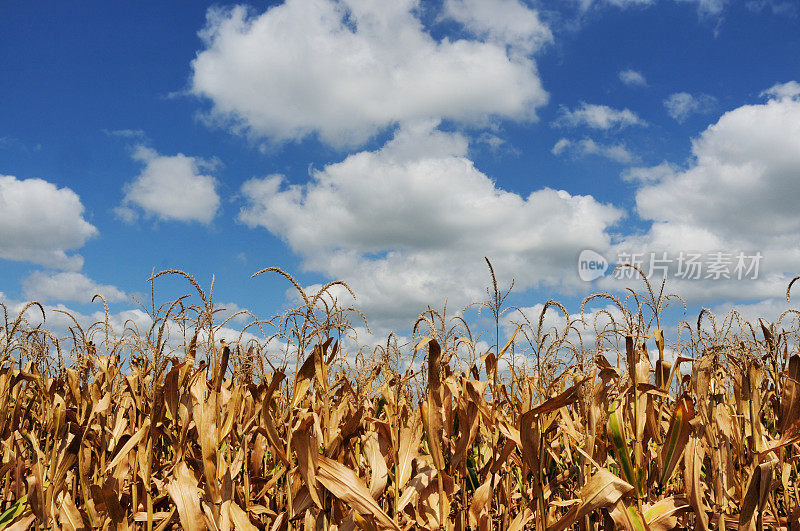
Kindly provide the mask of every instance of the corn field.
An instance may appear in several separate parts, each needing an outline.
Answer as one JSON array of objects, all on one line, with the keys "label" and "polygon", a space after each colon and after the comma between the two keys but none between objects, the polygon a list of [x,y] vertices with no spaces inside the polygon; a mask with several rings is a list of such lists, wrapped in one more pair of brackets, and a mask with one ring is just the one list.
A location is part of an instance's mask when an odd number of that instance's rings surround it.
[{"label": "corn field", "polygon": [[[613,309],[572,317],[561,304],[549,300],[536,316],[508,306],[495,278],[478,310],[494,324],[489,348],[483,349],[464,318],[429,309],[414,323],[411,341],[401,344],[395,335],[374,348],[358,348],[351,333],[364,318],[356,309],[342,306],[332,293],[350,288],[336,281],[309,295],[286,272],[271,267],[258,273],[280,274],[297,288],[301,305],[269,320],[252,318],[236,342],[216,339],[221,326],[211,297],[190,275],[173,269],[152,276],[185,277],[193,293],[157,307],[153,296],[150,330],[113,330],[108,319],[83,328],[75,319],[65,338],[32,324],[45,310],[33,301],[16,317],[7,314],[0,344],[3,357],[0,372],[0,527],[7,529],[416,529],[638,529],[799,529],[798,461],[800,438],[800,362],[797,312],[787,312],[774,323],[745,321],[734,311],[721,318],[703,310],[695,322],[683,322],[669,342],[661,328],[662,310],[682,301],[643,280],[642,291],[620,299],[609,294],[591,295],[583,304],[603,302]],[[513,323],[513,333],[501,339],[501,323]],[[263,339],[253,339],[245,331],[261,330]],[[551,313],[564,325],[548,326]]]}]

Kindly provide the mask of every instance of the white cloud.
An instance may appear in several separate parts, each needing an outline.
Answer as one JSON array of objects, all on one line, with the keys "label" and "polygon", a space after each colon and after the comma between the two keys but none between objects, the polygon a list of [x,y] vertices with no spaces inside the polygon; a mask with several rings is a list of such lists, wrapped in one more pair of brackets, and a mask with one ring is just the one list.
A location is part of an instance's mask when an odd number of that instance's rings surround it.
[{"label": "white cloud", "polygon": [[649,6],[655,4],[657,0],[575,0],[578,4],[579,8],[584,12],[594,6],[603,5],[610,5],[624,9],[628,8]]},{"label": "white cloud", "polygon": [[559,155],[563,154],[566,150],[570,149],[574,145],[573,141],[566,138],[561,138],[555,144],[551,151],[555,155]]},{"label": "white cloud", "polygon": [[764,96],[780,99],[790,99],[800,95],[800,84],[796,81],[790,81],[785,83],[779,83],[766,90],[761,93],[762,98]]},{"label": "white cloud", "polygon": [[39,179],[26,179],[20,180],[15,177],[0,175],[0,258],[31,262],[50,267],[74,270],[82,268],[83,258],[79,255],[66,253],[84,246],[86,241],[98,233],[97,229],[84,218],[84,207],[78,195],[68,187],[60,188],[49,182]]},{"label": "white cloud", "polygon": [[228,302],[220,303],[218,302],[214,304],[214,317],[215,321],[220,323],[230,319],[230,322],[240,325],[246,324],[245,322],[253,320],[252,314],[245,308],[243,308],[233,302]]},{"label": "white cloud", "polygon": [[[657,4],[659,0],[573,0],[581,11],[585,12],[592,8],[602,7],[610,5],[621,9],[638,8],[646,8]],[[715,18],[719,19],[728,3],[728,0],[674,0],[678,3],[685,4],[696,4],[699,19]],[[751,0],[745,4],[751,11],[758,11],[765,8],[768,3],[775,14],[791,15],[795,12],[794,7],[787,2],[783,2],[779,0]]]},{"label": "white cloud", "polygon": [[[718,304],[711,308],[718,325],[734,308],[744,320],[756,325],[759,319],[763,319],[767,323],[772,323],[776,322],[783,312],[791,308],[797,309],[796,303],[786,301],[785,297],[769,299],[750,304],[733,304],[729,302]],[[795,315],[787,315],[782,322],[786,325]],[[736,327],[734,331],[738,331]]]},{"label": "white cloud", "polygon": [[566,153],[570,153],[574,156],[581,156],[594,155],[601,156],[620,163],[629,163],[635,160],[635,156],[621,143],[607,145],[598,143],[588,137],[578,141],[565,138],[561,138],[554,146],[551,151],[555,155],[561,155]]},{"label": "white cloud", "polygon": [[109,136],[136,140],[141,141],[146,139],[146,135],[143,130],[137,129],[128,129],[112,130],[104,129],[103,132]]},{"label": "white cloud", "polygon": [[477,142],[487,145],[490,149],[495,151],[502,147],[502,146],[506,144],[506,140],[497,135],[488,132],[484,132],[478,137]]},{"label": "white cloud", "polygon": [[640,72],[631,69],[627,69],[619,72],[619,78],[625,85],[637,87],[636,86],[642,87],[647,86],[647,82],[644,76]]},{"label": "white cloud", "polygon": [[500,188],[466,157],[467,140],[458,134],[435,131],[435,124],[429,123],[401,128],[392,140],[378,151],[357,153],[313,173],[311,181],[304,185],[288,185],[282,175],[250,180],[241,189],[246,202],[238,218],[250,227],[263,227],[284,239],[303,259],[304,267],[349,282],[359,297],[358,304],[371,319],[392,319],[404,326],[429,304],[438,304],[449,296],[449,307],[456,308],[485,296],[483,289],[489,279],[483,257],[491,258],[500,279],[509,279],[514,275],[521,290],[542,283],[552,285],[575,284],[574,263],[580,250],[589,246],[602,249],[611,245],[607,229],[621,217],[621,212],[588,196],[573,196],[564,191],[543,188],[523,197]]},{"label": "white cloud", "polygon": [[658,165],[650,167],[641,167],[629,168],[622,173],[622,179],[626,181],[633,182],[647,183],[660,181],[672,176],[678,171],[678,167],[665,161]]},{"label": "white cloud", "polygon": [[[713,16],[720,15],[728,2],[728,0],[675,0],[679,3],[696,3],[698,12],[701,17]],[[620,8],[642,7],[656,4],[658,0],[579,0],[581,7],[585,10],[592,6],[603,2]]]},{"label": "white cloud", "polygon": [[141,209],[146,215],[162,220],[174,220],[188,222],[210,223],[216,215],[220,204],[220,198],[216,191],[217,181],[212,176],[200,174],[204,170],[213,169],[214,163],[181,154],[170,156],[161,155],[149,148],[142,146],[137,146],[133,158],[145,164],[143,170],[133,181],[125,186],[125,196],[121,205],[115,210],[118,216],[127,222],[134,222],[138,214],[134,207]]},{"label": "white cloud", "polygon": [[652,178],[645,179],[636,194],[636,208],[640,218],[653,223],[647,234],[626,236],[620,246],[641,251],[668,251],[674,255],[682,251],[762,252],[763,256],[758,280],[688,282],[677,291],[695,300],[737,300],[779,297],[800,263],[800,218],[795,200],[800,195],[800,105],[800,97],[769,98],[764,104],[742,106],[726,113],[692,142],[693,159],[686,169],[661,165],[650,169]]},{"label": "white cloud", "polygon": [[681,123],[685,121],[690,116],[694,114],[706,114],[712,111],[716,103],[716,99],[710,95],[702,94],[695,96],[686,92],[679,92],[671,95],[665,99],[663,103],[670,117]]},{"label": "white cloud", "polygon": [[458,22],[475,35],[511,47],[512,51],[529,55],[554,40],[552,32],[540,19],[538,13],[517,0],[446,0],[444,7],[445,16]]},{"label": "white cloud", "polygon": [[728,0],[677,0],[681,2],[697,3],[698,14],[701,16],[715,16],[720,15],[728,2]]},{"label": "white cloud", "polygon": [[745,2],[745,5],[750,11],[759,12],[769,8],[772,14],[782,16],[797,16],[798,12],[798,5],[790,1],[780,0],[753,0]]},{"label": "white cloud", "polygon": [[127,294],[112,285],[103,285],[98,283],[81,273],[73,272],[53,272],[35,271],[22,281],[24,297],[28,300],[36,300],[42,302],[65,301],[70,302],[89,303],[94,295],[100,293],[108,303],[123,301],[127,299]]},{"label": "white cloud", "polygon": [[16,138],[8,136],[0,136],[0,150],[6,149],[10,149],[28,154],[41,151],[42,145],[39,143],[31,145]]},{"label": "white cloud", "polygon": [[563,106],[560,109],[560,115],[553,125],[562,126],[577,127],[583,125],[595,129],[607,130],[615,127],[622,128],[634,125],[647,125],[636,114],[628,109],[619,110],[603,105],[589,104],[583,101],[578,108],[571,110]]},{"label": "white cloud", "polygon": [[688,169],[639,190],[636,199],[640,216],[660,222],[681,222],[704,228],[728,238],[746,238],[752,241],[763,241],[782,234],[800,232],[800,221],[795,200],[800,194],[800,126],[800,102],[796,99],[773,99],[761,105],[746,105],[726,113],[692,142],[695,164]]},{"label": "white cloud", "polygon": [[[361,0],[289,0],[258,15],[248,13],[245,7],[209,11],[207,25],[201,34],[205,45],[192,64],[191,92],[212,102],[209,118],[240,133],[274,141],[299,140],[315,133],[325,142],[338,146],[357,145],[383,129],[408,120],[440,118],[478,126],[493,116],[525,121],[535,119],[535,109],[548,101],[533,60],[491,40],[434,40],[417,17],[418,1],[368,2]],[[505,36],[515,43],[522,38],[519,27],[506,28]],[[504,23],[486,25],[486,34],[499,35]],[[544,29],[537,27],[532,43],[542,39]],[[534,24],[530,16],[521,26],[531,29]]]}]

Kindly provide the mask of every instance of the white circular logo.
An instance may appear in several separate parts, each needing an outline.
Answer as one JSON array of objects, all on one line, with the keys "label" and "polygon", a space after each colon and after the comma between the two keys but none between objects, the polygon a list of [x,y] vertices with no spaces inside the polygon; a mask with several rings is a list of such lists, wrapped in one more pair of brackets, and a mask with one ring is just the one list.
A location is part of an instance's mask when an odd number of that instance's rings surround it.
[{"label": "white circular logo", "polygon": [[609,267],[608,261],[600,254],[592,250],[586,249],[581,252],[578,259],[578,271],[580,279],[586,282],[595,280],[603,276]]}]

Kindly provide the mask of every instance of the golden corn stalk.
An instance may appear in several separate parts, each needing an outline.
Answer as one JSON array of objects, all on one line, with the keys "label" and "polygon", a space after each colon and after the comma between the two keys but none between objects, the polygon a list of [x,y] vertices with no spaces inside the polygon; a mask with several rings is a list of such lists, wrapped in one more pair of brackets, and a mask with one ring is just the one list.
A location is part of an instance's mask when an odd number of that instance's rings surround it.
[{"label": "golden corn stalk", "polygon": [[[682,323],[679,339],[667,345],[659,314],[673,297],[645,282],[646,292],[621,299],[601,293],[583,301],[603,300],[615,310],[597,312],[588,324],[551,300],[532,321],[517,309],[506,309],[495,277],[486,304],[494,320],[494,346],[481,353],[465,319],[430,309],[418,318],[410,344],[401,346],[394,335],[376,349],[354,349],[351,319],[363,318],[356,310],[340,306],[332,288],[350,290],[343,282],[332,283],[310,296],[285,272],[269,267],[298,288],[303,305],[271,320],[252,320],[235,341],[222,342],[213,297],[183,271],[159,272],[187,277],[201,301],[194,306],[186,296],[157,308],[153,294],[150,330],[111,329],[108,318],[85,329],[75,319],[65,339],[30,324],[44,308],[32,302],[14,319],[7,317],[0,339],[0,529],[275,529],[540,529],[799,529],[800,362],[797,312],[788,312],[775,323],[745,323],[735,311],[720,321],[704,309],[695,325]],[[594,330],[592,346],[575,339],[581,323]],[[560,327],[545,326],[547,311],[558,312]],[[513,322],[513,334],[501,341],[501,322]],[[245,334],[258,328],[265,335],[262,341]]]}]

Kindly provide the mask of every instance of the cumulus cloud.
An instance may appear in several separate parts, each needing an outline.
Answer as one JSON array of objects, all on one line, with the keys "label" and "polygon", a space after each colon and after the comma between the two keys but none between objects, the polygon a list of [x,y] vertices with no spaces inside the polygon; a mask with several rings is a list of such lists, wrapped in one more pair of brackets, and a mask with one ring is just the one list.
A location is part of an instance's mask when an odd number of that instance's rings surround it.
[{"label": "cumulus cloud", "polygon": [[692,143],[693,158],[685,169],[664,164],[651,168],[636,194],[636,209],[640,218],[653,223],[645,234],[625,236],[622,246],[643,251],[669,251],[673,256],[682,251],[763,253],[757,281],[729,281],[690,282],[678,291],[696,300],[739,300],[781,296],[800,262],[800,219],[795,200],[800,195],[800,95],[787,96],[779,90],[773,90],[771,98],[763,104],[745,105],[728,112],[699,135]]},{"label": "cumulus cloud", "polygon": [[444,7],[445,16],[458,22],[477,37],[484,38],[511,47],[512,51],[528,55],[536,51],[553,40],[552,32],[540,19],[538,13],[517,0],[446,0]]},{"label": "cumulus cloud", "polygon": [[24,296],[27,300],[36,300],[42,302],[52,302],[57,301],[89,303],[95,294],[100,294],[110,303],[123,301],[127,299],[126,293],[112,285],[102,285],[81,273],[73,272],[53,272],[35,271],[25,278],[22,283]]},{"label": "cumulus cloud", "polygon": [[55,184],[39,179],[18,179],[12,176],[0,175],[0,258],[30,262],[54,268],[77,270],[82,267],[83,259],[80,255],[67,253],[83,246],[86,241],[98,233],[97,229],[84,218],[84,207],[78,195],[68,187],[59,188]]},{"label": "cumulus cloud", "polygon": [[619,110],[603,105],[589,104],[583,101],[578,108],[571,110],[563,105],[560,109],[560,115],[554,123],[555,126],[570,127],[586,126],[595,129],[607,130],[613,128],[622,128],[634,125],[646,125],[646,123],[633,112],[628,109]]},{"label": "cumulus cloud", "polygon": [[548,101],[533,60],[524,54],[511,52],[505,44],[521,49],[534,48],[548,39],[546,29],[531,11],[510,1],[501,4],[525,15],[519,22],[506,20],[481,23],[466,9],[480,2],[454,3],[453,12],[463,14],[463,22],[486,39],[435,40],[426,30],[416,14],[418,4],[415,0],[375,3],[356,0],[289,0],[258,15],[242,7],[209,10],[207,25],[201,33],[204,45],[192,64],[191,93],[212,102],[207,118],[236,132],[276,141],[299,140],[314,134],[327,143],[338,146],[358,145],[383,129],[408,120],[443,118],[466,124],[481,124],[491,117],[524,120],[535,119],[535,109]]},{"label": "cumulus cloud", "polygon": [[663,103],[670,117],[681,123],[694,114],[706,114],[712,111],[716,103],[716,99],[710,95],[702,94],[695,96],[686,92],[673,93],[665,99]]},{"label": "cumulus cloud", "polygon": [[161,155],[154,150],[140,145],[135,150],[134,159],[143,163],[144,167],[139,175],[130,183],[125,186],[125,195],[122,203],[116,210],[117,215],[126,222],[134,222],[138,216],[137,208],[141,210],[144,214],[162,220],[171,220],[209,224],[216,215],[220,205],[216,179],[209,175],[202,175],[201,171],[212,169],[215,164],[199,158],[179,154],[172,156]]},{"label": "cumulus cloud", "polygon": [[800,101],[796,98],[770,99],[764,104],[743,106],[726,113],[692,142],[692,151],[695,161],[687,170],[667,176],[651,186],[640,189],[636,197],[638,212],[645,218],[660,222],[682,222],[706,229],[725,238],[745,238],[754,242],[767,240],[785,233],[800,233],[800,217],[797,212],[795,199],[800,193],[800,122]]},{"label": "cumulus cloud", "polygon": [[547,188],[523,196],[501,189],[466,157],[468,141],[459,134],[438,131],[431,122],[401,128],[382,149],[357,153],[314,173],[306,185],[291,185],[279,174],[246,182],[241,191],[246,203],[238,218],[250,227],[263,227],[284,239],[303,259],[304,268],[349,282],[359,297],[358,304],[371,319],[394,319],[404,326],[429,304],[449,298],[450,308],[481,299],[488,278],[483,256],[490,257],[500,278],[516,277],[517,286],[523,289],[540,284],[559,285],[575,282],[574,263],[580,250],[588,246],[606,248],[611,244],[607,229],[621,217],[620,211],[589,196],[579,196]]},{"label": "cumulus cloud", "polygon": [[636,87],[642,87],[647,86],[647,82],[644,76],[640,72],[631,69],[627,69],[619,72],[619,79],[626,85]]},{"label": "cumulus cloud", "polygon": [[555,155],[569,154],[580,157],[591,155],[597,155],[621,163],[629,163],[635,160],[635,156],[621,143],[607,145],[596,142],[588,137],[581,140],[573,140],[565,138],[561,138],[550,151]]}]

